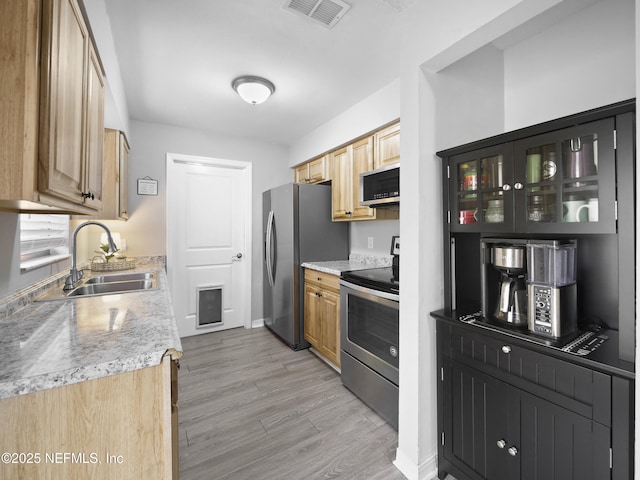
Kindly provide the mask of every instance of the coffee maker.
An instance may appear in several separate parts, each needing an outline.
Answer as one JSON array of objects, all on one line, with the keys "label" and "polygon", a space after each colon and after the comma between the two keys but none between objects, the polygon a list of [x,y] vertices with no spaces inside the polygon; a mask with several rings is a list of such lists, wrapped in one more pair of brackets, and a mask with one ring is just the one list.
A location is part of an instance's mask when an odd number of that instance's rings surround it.
[{"label": "coffee maker", "polygon": [[576,276],[577,266],[576,262],[577,244],[576,240],[531,240],[526,244],[528,265],[527,282],[529,313],[528,328],[533,333],[547,337],[556,338],[563,337],[577,330],[577,293]]},{"label": "coffee maker", "polygon": [[526,327],[528,323],[527,309],[528,307],[526,277],[526,240],[482,239],[482,246],[484,267],[482,271],[482,312],[484,317],[508,325],[516,327]]}]

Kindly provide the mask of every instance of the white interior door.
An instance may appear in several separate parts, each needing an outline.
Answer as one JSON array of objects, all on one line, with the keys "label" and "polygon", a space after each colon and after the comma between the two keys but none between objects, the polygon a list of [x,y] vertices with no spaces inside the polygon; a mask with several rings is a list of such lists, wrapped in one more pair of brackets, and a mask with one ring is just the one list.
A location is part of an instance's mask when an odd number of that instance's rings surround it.
[{"label": "white interior door", "polygon": [[170,290],[180,336],[184,337],[219,330],[250,325],[250,294],[251,288],[250,269],[251,163],[169,154],[167,158],[167,255],[167,266]]}]

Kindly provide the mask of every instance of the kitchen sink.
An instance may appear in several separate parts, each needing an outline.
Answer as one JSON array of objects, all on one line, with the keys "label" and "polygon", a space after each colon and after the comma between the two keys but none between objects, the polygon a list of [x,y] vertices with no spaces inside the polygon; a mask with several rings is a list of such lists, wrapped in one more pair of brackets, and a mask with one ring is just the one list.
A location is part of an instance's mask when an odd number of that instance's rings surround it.
[{"label": "kitchen sink", "polygon": [[155,283],[151,280],[134,280],[130,281],[126,281],[106,283],[99,283],[85,284],[70,291],[67,296],[68,297],[103,295],[113,293],[120,293],[141,290],[146,290],[155,288]]},{"label": "kitchen sink", "polygon": [[135,273],[127,273],[106,275],[102,275],[88,278],[80,283],[73,289],[68,291],[64,291],[60,289],[55,289],[36,299],[36,301],[61,300],[69,298],[78,298],[112,294],[116,294],[142,291],[149,290],[154,290],[158,288],[157,275],[155,272],[139,272]]},{"label": "kitchen sink", "polygon": [[93,284],[108,284],[116,282],[126,282],[140,280],[155,280],[155,273],[151,272],[140,272],[138,273],[128,273],[105,275],[98,276],[87,279],[84,283],[84,285]]}]

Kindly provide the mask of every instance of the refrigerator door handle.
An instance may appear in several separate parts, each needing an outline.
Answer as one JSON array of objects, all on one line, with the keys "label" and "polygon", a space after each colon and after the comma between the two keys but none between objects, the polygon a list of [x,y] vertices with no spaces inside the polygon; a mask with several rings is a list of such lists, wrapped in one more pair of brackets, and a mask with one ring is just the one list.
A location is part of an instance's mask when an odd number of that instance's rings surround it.
[{"label": "refrigerator door handle", "polygon": [[267,225],[265,248],[265,258],[268,278],[270,286],[274,286],[273,269],[273,251],[272,247],[273,235],[273,230],[274,212],[270,211],[268,216]]}]

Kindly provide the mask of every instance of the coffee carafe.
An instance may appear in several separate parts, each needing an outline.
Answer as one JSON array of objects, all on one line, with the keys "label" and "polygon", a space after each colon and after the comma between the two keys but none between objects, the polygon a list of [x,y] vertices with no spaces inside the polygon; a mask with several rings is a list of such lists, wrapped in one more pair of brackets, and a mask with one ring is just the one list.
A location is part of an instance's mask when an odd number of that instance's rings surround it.
[{"label": "coffee carafe", "polygon": [[494,268],[500,272],[499,291],[494,316],[496,320],[515,326],[522,326],[527,325],[527,288],[525,278],[526,273],[525,250],[524,245],[494,245],[491,250],[492,254],[491,262]]}]

